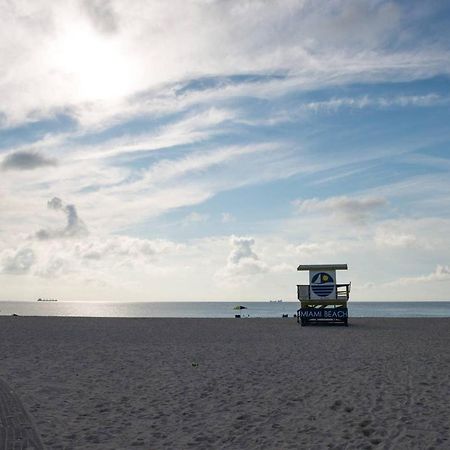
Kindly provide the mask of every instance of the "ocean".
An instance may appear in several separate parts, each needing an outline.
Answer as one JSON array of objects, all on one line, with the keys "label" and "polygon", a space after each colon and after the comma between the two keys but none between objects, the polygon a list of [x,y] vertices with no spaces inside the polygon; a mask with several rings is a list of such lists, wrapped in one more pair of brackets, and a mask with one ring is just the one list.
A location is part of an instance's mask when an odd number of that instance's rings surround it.
[{"label": "ocean", "polygon": [[[67,302],[63,301],[53,302],[7,302],[0,302],[0,315],[7,316],[14,314],[21,316],[60,316],[83,317],[135,317],[139,318],[150,317],[211,318],[234,318],[234,314],[239,314],[243,317],[257,318],[280,317],[285,313],[292,317],[300,306],[300,302],[173,302]],[[450,301],[400,302],[353,302],[348,303],[350,317],[450,317]],[[232,309],[238,305],[247,307],[239,311]]]}]

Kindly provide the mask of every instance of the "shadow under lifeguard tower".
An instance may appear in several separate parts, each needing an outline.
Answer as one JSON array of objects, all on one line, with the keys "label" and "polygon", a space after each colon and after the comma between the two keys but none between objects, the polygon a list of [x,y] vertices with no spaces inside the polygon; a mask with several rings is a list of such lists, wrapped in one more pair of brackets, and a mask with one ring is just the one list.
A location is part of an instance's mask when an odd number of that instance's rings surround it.
[{"label": "shadow under lifeguard tower", "polygon": [[304,326],[309,324],[330,323],[342,324],[348,327],[348,311],[347,304],[352,283],[342,284],[336,284],[336,270],[348,270],[347,264],[328,264],[326,265],[299,265],[297,270],[302,271],[309,271],[309,278],[310,284],[306,285],[297,285],[298,300],[301,302],[301,307],[297,312],[297,322]]}]

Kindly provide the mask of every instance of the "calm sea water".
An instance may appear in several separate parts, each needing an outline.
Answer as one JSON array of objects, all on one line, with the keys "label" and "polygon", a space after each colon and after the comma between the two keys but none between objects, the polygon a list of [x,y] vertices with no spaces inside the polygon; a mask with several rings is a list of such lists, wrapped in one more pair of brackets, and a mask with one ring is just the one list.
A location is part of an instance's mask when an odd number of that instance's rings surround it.
[{"label": "calm sea water", "polygon": [[[56,302],[35,302],[0,302],[0,315],[6,315],[17,314],[23,316],[66,316],[89,317],[175,317],[220,318],[233,317],[237,313],[244,317],[280,317],[284,314],[293,315],[300,306],[299,302],[203,302],[143,302],[126,303]],[[428,301],[426,302],[349,302],[349,313],[351,317],[450,317],[450,302],[440,302]],[[237,312],[233,308],[238,304],[248,308]]]}]

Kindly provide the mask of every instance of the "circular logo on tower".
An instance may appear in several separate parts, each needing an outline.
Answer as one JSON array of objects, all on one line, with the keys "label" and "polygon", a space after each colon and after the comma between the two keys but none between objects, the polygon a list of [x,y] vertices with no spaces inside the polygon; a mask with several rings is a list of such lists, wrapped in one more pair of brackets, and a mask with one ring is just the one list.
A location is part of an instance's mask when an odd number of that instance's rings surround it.
[{"label": "circular logo on tower", "polygon": [[311,288],[314,293],[315,294],[320,297],[327,297],[333,292],[334,288],[334,281],[333,277],[329,274],[324,272],[321,272],[314,275],[311,281]]}]

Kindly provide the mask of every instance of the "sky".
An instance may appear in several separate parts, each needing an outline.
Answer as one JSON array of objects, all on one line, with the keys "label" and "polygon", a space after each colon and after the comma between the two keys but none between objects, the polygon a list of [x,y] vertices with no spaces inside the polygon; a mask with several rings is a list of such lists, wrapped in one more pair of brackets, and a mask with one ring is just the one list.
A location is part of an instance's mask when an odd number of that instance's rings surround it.
[{"label": "sky", "polygon": [[450,4],[444,1],[250,0],[182,0],[160,1],[86,0],[50,1],[0,0],[0,281],[0,300],[34,300],[39,297],[73,301],[296,300],[296,284],[307,284],[307,274],[295,271],[299,264],[348,263],[349,271],[338,273],[338,282],[352,282],[352,300],[450,300]]}]

